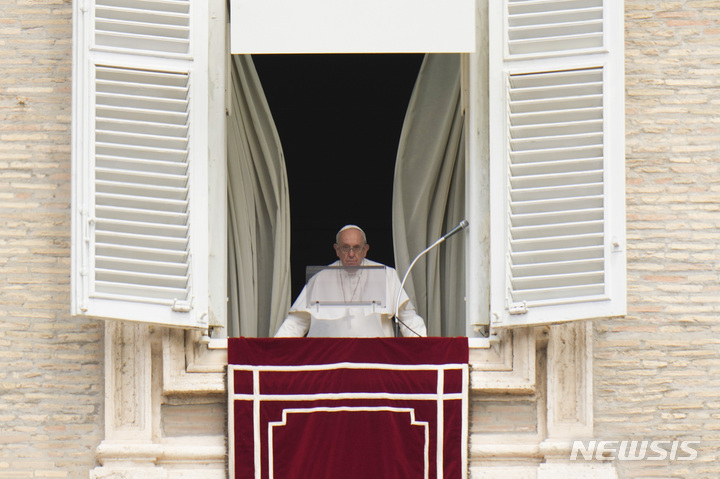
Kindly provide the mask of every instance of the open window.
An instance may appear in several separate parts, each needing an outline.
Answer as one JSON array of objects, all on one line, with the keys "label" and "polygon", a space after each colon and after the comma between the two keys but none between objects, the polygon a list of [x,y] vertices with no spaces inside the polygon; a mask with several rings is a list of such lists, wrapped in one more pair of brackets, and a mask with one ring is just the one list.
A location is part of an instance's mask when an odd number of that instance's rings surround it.
[{"label": "open window", "polygon": [[[599,0],[532,1],[477,2],[478,33],[475,53],[463,55],[467,158],[466,198],[470,225],[466,244],[467,272],[463,298],[467,305],[467,335],[473,335],[491,322],[494,327],[521,326],[620,314],[624,312],[624,252],[622,6]],[[223,0],[160,2],[134,0],[98,1],[74,5],[73,170],[72,314],[92,317],[141,321],[192,329],[225,324],[225,182],[225,120],[226,44]]]}]

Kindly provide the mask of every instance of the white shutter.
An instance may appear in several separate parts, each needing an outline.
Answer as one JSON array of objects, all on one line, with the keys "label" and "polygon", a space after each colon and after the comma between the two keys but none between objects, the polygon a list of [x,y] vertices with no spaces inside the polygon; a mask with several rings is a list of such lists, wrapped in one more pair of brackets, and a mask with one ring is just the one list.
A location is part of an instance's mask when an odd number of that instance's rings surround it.
[{"label": "white shutter", "polygon": [[140,321],[182,327],[207,327],[207,63],[192,48],[207,49],[205,2],[182,0],[98,0],[88,8],[81,2],[75,2],[73,133],[73,314],[99,318]]},{"label": "white shutter", "polygon": [[603,47],[603,0],[507,0],[507,17],[508,31],[507,35],[508,53],[512,55],[566,52],[576,52],[582,50],[596,50]]},{"label": "white shutter", "polygon": [[622,40],[622,1],[603,5],[602,0],[506,0],[491,3],[490,18],[504,18],[504,29],[490,23],[490,82],[491,254],[491,318],[493,327],[532,325],[625,314],[623,85]]},{"label": "white shutter", "polygon": [[190,51],[190,0],[96,0],[95,5],[95,44],[116,51],[133,51],[155,52],[164,56],[171,54],[187,55]]}]

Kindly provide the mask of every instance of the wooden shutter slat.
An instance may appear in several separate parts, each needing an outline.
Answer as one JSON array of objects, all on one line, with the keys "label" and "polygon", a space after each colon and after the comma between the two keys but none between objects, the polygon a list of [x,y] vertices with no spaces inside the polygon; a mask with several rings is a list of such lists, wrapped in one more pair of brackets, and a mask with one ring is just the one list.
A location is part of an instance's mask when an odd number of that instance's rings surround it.
[{"label": "wooden shutter slat", "polygon": [[[182,125],[142,121],[138,121],[119,119],[112,119],[99,117],[96,123],[97,132],[107,132],[109,135],[115,132],[119,134],[135,134],[140,136],[153,137],[162,142],[166,141],[171,142],[177,139],[186,139],[188,129],[187,125]],[[180,145],[185,145],[184,140]]]},{"label": "wooden shutter slat", "polygon": [[184,298],[185,288],[162,287],[157,285],[144,285],[98,280],[96,283],[96,288],[95,297],[102,299],[109,299],[117,301],[129,301],[144,302],[151,300],[158,304],[170,306],[174,300]]},{"label": "wooden shutter slat", "polygon": [[516,278],[526,278],[567,275],[575,273],[603,272],[603,264],[602,257],[588,259],[557,262],[551,262],[516,266],[513,268]]},{"label": "wooden shutter slat", "polygon": [[187,55],[190,49],[190,6],[188,0],[171,2],[149,1],[106,1],[97,1],[95,11],[95,43],[100,46],[139,52],[158,52],[164,55]]},{"label": "wooden shutter slat", "polygon": [[185,188],[187,184],[188,179],[187,175],[182,172],[179,174],[156,173],[147,171],[134,171],[130,169],[109,168],[99,167],[96,170],[96,179],[111,182],[157,185],[162,187],[181,188]]},{"label": "wooden shutter slat", "polygon": [[184,249],[175,251],[167,249],[133,246],[125,244],[106,244],[100,243],[96,245],[96,252],[97,256],[104,256],[116,258],[126,258],[138,260],[152,260],[164,262],[178,263],[187,261],[188,251]]},{"label": "wooden shutter slat", "polygon": [[96,5],[111,8],[120,8],[133,9],[147,11],[178,12],[176,13],[188,13],[189,3],[185,0],[96,0]]},{"label": "wooden shutter slat", "polygon": [[96,258],[96,266],[101,269],[130,272],[136,272],[150,274],[156,274],[179,277],[187,275],[188,268],[187,264],[175,262],[158,261],[135,259],[128,259],[113,257],[109,257],[98,255]]},{"label": "wooden shutter slat", "polygon": [[[538,174],[514,175],[511,183],[512,189],[521,189],[557,187],[582,184],[587,185],[595,183],[601,183],[603,179],[603,170],[576,170],[574,171],[568,171],[560,173],[554,171],[550,173],[546,172]],[[513,170],[514,173],[518,170]]]},{"label": "wooden shutter slat", "polygon": [[605,278],[601,267],[599,270],[595,270],[584,272],[571,273],[549,274],[548,273],[541,275],[524,277],[520,275],[514,277],[513,282],[513,286],[520,293],[514,297],[518,300],[524,290],[543,289],[559,288],[571,286],[596,285],[602,285]]},{"label": "wooden shutter slat", "polygon": [[511,148],[516,151],[532,151],[552,149],[563,149],[566,145],[579,146],[597,146],[602,145],[603,134],[600,132],[597,133],[577,134],[570,134],[562,136],[521,138],[511,140]]},{"label": "wooden shutter slat", "polygon": [[[187,287],[188,275],[166,275],[154,273],[130,272],[121,270],[111,269],[96,268],[96,280],[108,283],[126,283],[141,286],[156,286],[172,288],[179,290]],[[181,295],[184,299],[185,294]]]},{"label": "wooden shutter slat", "polygon": [[[518,227],[536,225],[559,224],[575,221],[581,214],[583,218],[594,220],[602,220],[604,213],[603,208],[596,207],[584,208],[586,209],[557,210],[553,210],[549,212],[545,212],[528,214],[511,214],[510,219],[512,227]],[[575,208],[579,207],[576,203]]]},{"label": "wooden shutter slat", "polygon": [[575,102],[580,98],[586,98],[597,99],[597,96],[602,94],[602,83],[596,80],[590,83],[579,84],[577,83],[571,83],[554,85],[545,85],[521,86],[528,82],[542,79],[542,76],[535,76],[525,79],[524,82],[516,81],[521,85],[512,85],[511,96],[512,108],[516,104],[522,105],[524,101],[531,104],[540,102],[544,108],[549,109],[546,105],[553,104],[568,105],[575,108],[577,104]]},{"label": "wooden shutter slat", "polygon": [[602,129],[602,119],[595,119],[583,121],[575,120],[571,118],[565,118],[562,122],[558,121],[554,121],[550,123],[543,123],[525,124],[511,127],[511,133],[513,137],[519,140],[542,139],[552,137],[559,137],[566,138],[570,136],[590,135],[595,134]]},{"label": "wooden shutter slat", "polygon": [[131,35],[125,34],[125,35],[106,33],[96,35],[96,41],[100,44],[112,44],[117,47],[136,50],[146,49],[144,50],[155,51],[172,52],[180,54],[187,52],[187,41],[178,41],[174,39],[160,39],[147,36]]},{"label": "wooden shutter slat", "polygon": [[152,210],[159,211],[165,211],[171,213],[185,214],[188,208],[188,201],[184,200],[176,200],[164,198],[142,197],[137,197],[119,194],[103,193],[96,193],[96,204],[100,205]]},{"label": "wooden shutter slat", "polygon": [[601,33],[591,33],[593,34],[574,35],[570,38],[564,37],[556,37],[518,41],[514,41],[510,42],[511,50],[514,54],[532,54],[543,53],[553,50],[558,50],[567,48],[567,43],[569,40],[576,50],[596,48],[601,46],[603,37]]},{"label": "wooden shutter slat", "polygon": [[[105,16],[103,20],[98,20],[95,25],[101,30],[107,32],[126,33],[133,34],[137,36],[144,36],[148,37],[155,36],[167,37],[179,39],[188,39],[188,29],[187,25],[181,22],[185,19],[181,17],[177,18],[180,22],[176,23],[168,23],[162,22],[160,23],[128,21],[121,19],[116,19]],[[166,16],[160,20],[165,20],[169,17]]]},{"label": "wooden shutter slat", "polygon": [[167,186],[159,182],[155,184],[143,183],[131,183],[119,181],[96,180],[95,184],[98,193],[104,194],[135,197],[150,198],[159,198],[169,200],[174,200],[183,201],[187,198],[188,192],[188,187],[183,185],[178,187]]},{"label": "wooden shutter slat", "polygon": [[185,238],[177,238],[161,236],[162,237],[147,235],[139,235],[127,233],[101,231],[96,231],[96,244],[98,248],[104,245],[114,245],[133,246],[145,248],[151,248],[170,251],[180,251],[185,252],[188,248],[188,240]]},{"label": "wooden shutter slat", "polygon": [[184,125],[187,120],[185,113],[186,107],[176,112],[166,110],[152,110],[129,108],[124,103],[116,106],[97,106],[96,111],[99,118],[111,118],[132,121],[142,121],[148,123],[159,123],[163,122],[172,125]]},{"label": "wooden shutter slat", "polygon": [[[186,113],[188,106],[187,98],[177,97],[178,95],[187,94],[187,90],[178,88],[165,88],[158,92],[153,92],[147,91],[147,87],[143,87],[143,92],[113,91],[111,89],[98,91],[97,96],[98,104],[100,108],[100,112],[105,111],[101,108],[106,106],[132,109],[140,113],[144,113],[149,115],[166,112],[170,115],[174,113]],[[156,93],[152,95],[149,93]]]},{"label": "wooden shutter slat", "polygon": [[511,235],[513,241],[524,239],[552,239],[567,236],[597,233],[602,233],[603,229],[602,219],[593,221],[575,221],[564,223],[550,223],[543,225],[536,225],[520,227],[511,227]]},{"label": "wooden shutter slat", "polygon": [[514,156],[510,167],[512,175],[517,178],[521,178],[525,176],[560,175],[582,171],[602,171],[603,161],[602,157],[583,156],[576,153],[567,155],[574,157],[570,159],[548,159],[545,157],[536,157],[531,155],[519,156]]},{"label": "wooden shutter slat", "polygon": [[509,0],[507,8],[507,20],[508,24],[507,39],[508,51],[509,55],[564,54],[581,50],[600,49],[604,42],[604,24],[602,0],[531,1],[519,1]]},{"label": "wooden shutter slat", "polygon": [[188,166],[186,162],[158,160],[156,159],[136,158],[128,156],[96,155],[96,164],[99,169],[104,169],[116,171],[120,174],[129,174],[136,173],[141,176],[143,173],[174,176],[187,178],[187,172]]},{"label": "wooden shutter slat", "polygon": [[602,118],[602,108],[594,105],[593,107],[585,108],[579,108],[553,111],[549,112],[545,109],[538,111],[526,111],[510,114],[511,121],[515,125],[524,125],[549,124],[556,123],[558,117],[562,118],[567,122],[594,120]]},{"label": "wooden shutter slat", "polygon": [[600,183],[579,183],[568,185],[548,187],[539,187],[519,189],[511,189],[511,201],[515,202],[534,201],[551,199],[561,199],[565,198],[574,199],[579,199],[588,196],[598,196],[602,195],[603,189],[603,185],[601,181]]},{"label": "wooden shutter slat", "polygon": [[591,245],[589,246],[581,246],[565,248],[561,250],[556,249],[542,250],[532,250],[525,252],[516,252],[512,254],[513,258],[513,264],[518,265],[543,264],[562,261],[567,261],[587,259],[602,258],[603,254],[603,250],[602,245]]},{"label": "wooden shutter slat", "polygon": [[511,240],[511,245],[513,252],[527,252],[535,250],[536,252],[550,250],[554,249],[558,250],[566,248],[574,248],[584,246],[595,246],[604,244],[604,239],[602,231],[595,234],[585,234],[548,238],[538,238]]},{"label": "wooden shutter slat", "polygon": [[602,6],[602,0],[510,0],[508,3],[508,8],[511,13],[516,14],[545,12],[551,15],[555,15],[559,12],[598,7]]},{"label": "wooden shutter slat", "polygon": [[594,196],[586,196],[582,198],[556,198],[541,200],[518,202],[513,202],[510,206],[510,210],[513,215],[520,214],[526,214],[549,213],[561,211],[569,211],[576,210],[581,207],[587,211],[594,208],[602,208],[604,204],[604,198],[600,195]]},{"label": "wooden shutter slat", "polygon": [[[582,302],[591,304],[595,301],[599,302],[604,294],[604,285],[601,283],[590,283],[586,284],[571,285],[560,287],[532,289],[525,289],[514,295],[513,299],[517,302],[535,302],[538,304],[553,305],[568,304],[568,298],[574,298],[574,302]],[[554,322],[551,319],[546,322]]]},{"label": "wooden shutter slat", "polygon": [[[532,16],[526,19],[530,21],[523,25],[515,18],[509,34],[511,42],[523,39],[548,38],[588,34],[589,32],[600,33],[602,28],[602,18],[593,18],[585,20],[581,20],[574,17],[566,22],[556,21],[547,23],[541,22],[535,22],[536,17]],[[557,20],[557,18],[552,19]]]},{"label": "wooden shutter slat", "polygon": [[114,144],[120,145],[133,144],[137,147],[158,148],[164,148],[177,151],[187,149],[187,138],[178,138],[162,137],[151,135],[146,135],[130,132],[120,132],[99,130],[95,135],[99,143],[111,145]]},{"label": "wooden shutter slat", "polygon": [[96,152],[98,158],[110,157],[123,158],[128,158],[140,160],[145,160],[149,159],[162,162],[173,162],[181,164],[186,170],[187,166],[188,151],[184,150],[176,150],[165,148],[156,148],[144,146],[113,143],[96,143]]},{"label": "wooden shutter slat", "polygon": [[96,222],[96,229],[99,231],[125,233],[143,236],[153,236],[169,238],[185,238],[188,234],[188,227],[185,225],[177,225],[141,222],[136,220],[132,221],[128,221],[109,219],[103,219]]}]

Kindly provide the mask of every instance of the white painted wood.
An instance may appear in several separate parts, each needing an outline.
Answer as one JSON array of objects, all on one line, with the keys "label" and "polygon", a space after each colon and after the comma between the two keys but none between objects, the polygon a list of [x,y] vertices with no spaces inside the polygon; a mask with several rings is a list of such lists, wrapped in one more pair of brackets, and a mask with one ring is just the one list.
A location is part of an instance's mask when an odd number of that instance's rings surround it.
[{"label": "white painted wood", "polygon": [[210,326],[220,326],[221,335],[225,335],[227,319],[227,234],[227,183],[226,179],[227,167],[227,129],[226,116],[228,101],[229,36],[226,11],[226,1],[209,1],[209,24],[207,54],[208,58],[208,105],[207,109],[209,129],[207,134],[208,162],[208,259],[207,275],[208,287],[208,322]]},{"label": "white painted wood", "polygon": [[231,50],[233,54],[252,53],[379,53],[472,52],[475,47],[474,16],[474,0],[367,0],[361,3],[332,0],[231,0]]},{"label": "white painted wood", "polygon": [[466,316],[468,337],[479,336],[487,332],[487,326],[490,322],[489,313],[490,274],[489,257],[490,219],[489,214],[489,142],[488,91],[489,87],[488,54],[488,0],[478,0],[476,10],[476,32],[477,50],[465,58],[467,77],[463,76],[466,107],[466,146],[467,150],[466,209],[466,217],[470,224],[467,231],[466,252],[467,256],[466,273]]},{"label": "white painted wood", "polygon": [[[624,189],[624,161],[622,4],[589,1],[529,2],[491,2],[489,16],[499,20],[490,22],[490,59],[491,319],[493,328],[559,323],[576,320],[625,314]],[[546,25],[565,25],[567,34],[551,36],[560,31]]]},{"label": "white painted wood", "polygon": [[210,120],[208,114],[208,3],[183,0],[153,4],[124,0],[117,2],[91,2],[88,7],[75,5],[73,83],[73,161],[72,314],[82,316],[145,322],[188,328],[206,328],[208,324],[208,135]]}]

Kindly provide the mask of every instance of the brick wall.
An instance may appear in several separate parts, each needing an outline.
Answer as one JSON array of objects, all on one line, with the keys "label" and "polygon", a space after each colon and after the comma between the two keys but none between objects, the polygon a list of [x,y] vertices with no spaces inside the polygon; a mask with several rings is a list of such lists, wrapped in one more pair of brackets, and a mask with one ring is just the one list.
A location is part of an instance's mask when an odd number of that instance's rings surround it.
[{"label": "brick wall", "polygon": [[701,440],[699,458],[694,461],[662,461],[616,462],[621,478],[652,477],[720,477],[720,337],[720,88],[720,1],[686,1],[670,2],[626,1],[626,114],[628,273],[628,314],[625,318],[596,322],[595,368],[595,435],[598,439]]},{"label": "brick wall", "polygon": [[71,2],[62,0],[7,0],[0,3],[0,185],[0,478],[87,478],[89,469],[95,466],[95,448],[102,438],[103,350],[101,323],[69,318],[70,196],[71,49],[72,41]]},{"label": "brick wall", "polygon": [[523,434],[530,442],[538,433],[538,403],[536,395],[519,395],[515,394],[495,395],[476,394],[472,396],[471,401],[470,414],[471,418],[469,431],[471,435],[481,434],[484,441],[491,441],[493,436],[500,436],[501,440],[509,434],[514,434],[518,437]]},{"label": "brick wall", "polygon": [[[596,322],[595,370],[596,438],[605,439],[701,440],[699,459],[691,462],[616,462],[620,477],[719,477],[720,433],[720,153],[720,1],[645,2],[626,1],[627,173],[629,314],[624,318]],[[61,0],[7,0],[0,4],[0,295],[0,478],[85,478],[95,463],[94,449],[102,438],[102,323],[69,318],[71,2]],[[503,425],[477,423],[474,427],[490,432]],[[506,404],[482,402],[475,407],[505,409]],[[524,428],[535,428],[529,406]],[[177,411],[166,407],[167,418]]]},{"label": "brick wall", "polygon": [[227,435],[227,397],[208,396],[201,398],[166,398],[167,403],[162,406],[162,431],[164,437],[201,436]]}]

